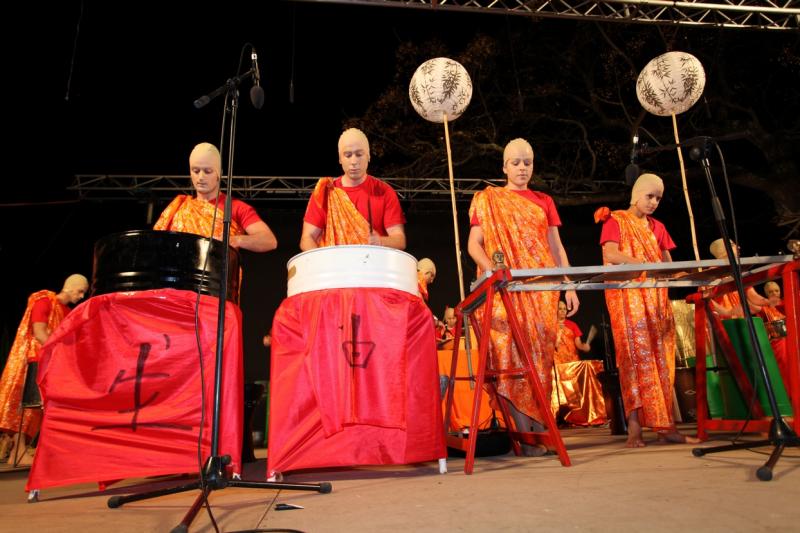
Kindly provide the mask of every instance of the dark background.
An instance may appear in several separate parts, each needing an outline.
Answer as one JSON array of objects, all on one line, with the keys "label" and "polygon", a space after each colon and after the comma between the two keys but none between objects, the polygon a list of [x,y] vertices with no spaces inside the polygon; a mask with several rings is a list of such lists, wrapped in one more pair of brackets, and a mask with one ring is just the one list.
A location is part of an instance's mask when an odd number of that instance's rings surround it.
[{"label": "dark background", "polygon": [[[3,228],[0,253],[6,289],[2,310],[3,359],[30,293],[45,288],[58,291],[65,277],[75,271],[91,277],[93,244],[100,238],[113,232],[148,228],[146,202],[81,200],[68,187],[77,173],[188,175],[188,152],[199,141],[219,142],[223,102],[218,99],[199,111],[191,103],[237,73],[243,44],[252,42],[258,50],[266,105],[258,112],[247,101],[245,84],[239,113],[233,174],[314,177],[339,174],[336,143],[345,122],[361,115],[393,80],[396,48],[402,43],[439,39],[456,55],[474,33],[499,33],[526,22],[519,17],[284,2],[227,2],[209,6],[195,3],[166,4],[153,2],[118,3],[69,1],[50,6],[13,7],[8,13],[7,24],[18,26],[21,38],[2,38],[6,66],[7,172],[0,210]],[[279,250],[266,254],[243,253],[244,280],[241,305],[244,315],[246,380],[263,379],[267,372],[261,340],[286,292],[286,262],[297,253],[305,201],[266,200],[252,203],[279,238]],[[432,311],[441,317],[444,306],[459,300],[450,203],[404,203],[409,254],[435,260],[439,277],[430,288]],[[784,249],[784,234],[773,225],[774,203],[762,192],[733,186],[742,255],[774,255]],[[564,224],[560,233],[573,265],[600,265],[599,228],[592,223],[593,204],[558,208]],[[672,180],[656,217],[665,221],[678,247],[673,255],[676,260],[693,260],[687,213],[678,181]],[[692,194],[701,256],[706,259],[708,244],[718,236],[703,183],[694,183]],[[599,322],[605,307],[600,293],[581,293],[582,309],[575,319],[584,330]],[[459,203],[459,220],[467,288],[475,267],[466,253],[468,203]],[[575,21],[546,20],[538,29],[555,34],[575,30]],[[381,159],[372,158],[370,173],[382,176]],[[169,194],[156,200],[156,214],[170,200]],[[484,178],[502,178],[500,157],[496,157],[496,175]],[[674,156],[658,164],[675,167]],[[594,345],[599,357],[602,352],[602,337]],[[474,99],[467,113],[480,111]],[[609,32],[625,25],[608,24]],[[547,165],[537,160],[537,173]],[[450,124],[457,134],[459,121]]]}]

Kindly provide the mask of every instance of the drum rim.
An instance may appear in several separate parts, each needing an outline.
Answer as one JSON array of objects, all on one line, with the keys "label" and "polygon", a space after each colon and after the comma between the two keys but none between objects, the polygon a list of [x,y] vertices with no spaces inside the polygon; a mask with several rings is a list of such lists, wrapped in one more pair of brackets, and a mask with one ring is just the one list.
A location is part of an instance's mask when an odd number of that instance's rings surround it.
[{"label": "drum rim", "polygon": [[385,246],[371,245],[335,245],[329,246],[321,247],[305,251],[295,255],[287,261],[286,265],[287,271],[291,268],[291,264],[302,256],[329,249],[334,249],[338,250],[343,249],[365,249],[379,251],[390,251],[393,253],[399,253],[406,256],[414,261],[415,265],[417,263],[417,259],[412,255],[402,250]]}]

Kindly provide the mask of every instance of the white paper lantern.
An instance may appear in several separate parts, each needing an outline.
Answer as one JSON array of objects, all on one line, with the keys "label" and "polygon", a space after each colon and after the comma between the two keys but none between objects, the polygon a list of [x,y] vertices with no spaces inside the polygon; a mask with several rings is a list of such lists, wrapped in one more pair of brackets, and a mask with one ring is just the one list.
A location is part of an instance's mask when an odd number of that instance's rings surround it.
[{"label": "white paper lantern", "polygon": [[638,78],[636,87],[637,97],[643,107],[651,113],[661,116],[669,116],[673,114],[680,114],[693,106],[703,93],[706,79],[703,67],[699,60],[691,54],[676,51],[663,54],[651,60],[641,72]]},{"label": "white paper lantern", "polygon": [[438,57],[425,62],[416,69],[409,86],[409,97],[414,108],[423,118],[432,122],[443,123],[445,115],[448,121],[454,120],[462,114],[470,102],[472,94],[472,84],[471,79],[465,68],[459,62],[443,57]]}]

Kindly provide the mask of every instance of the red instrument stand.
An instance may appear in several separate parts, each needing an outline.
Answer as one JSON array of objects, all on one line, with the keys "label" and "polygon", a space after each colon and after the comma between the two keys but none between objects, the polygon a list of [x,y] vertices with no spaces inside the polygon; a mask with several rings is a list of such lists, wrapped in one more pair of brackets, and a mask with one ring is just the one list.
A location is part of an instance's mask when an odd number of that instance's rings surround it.
[{"label": "red instrument stand", "polygon": [[[709,318],[734,380],[745,398],[752,398],[753,388],[718,317],[708,313],[708,299],[737,290],[732,281],[718,286],[709,291],[696,293],[687,297],[687,301],[695,304],[696,378],[697,418],[697,436],[702,440],[708,440],[708,430],[739,431],[746,428],[754,432],[768,432],[770,428],[771,418],[766,418],[759,401],[754,403],[752,420],[710,419],[707,401],[706,357],[707,335],[706,323]],[[787,330],[786,347],[790,373],[786,388],[790,391],[791,403],[794,415],[790,424],[795,432],[800,433],[800,340],[797,336],[800,332],[800,319],[797,312],[800,305],[800,259],[777,265],[745,277],[743,281],[748,286],[779,278],[783,281],[784,300]]]},{"label": "red instrument stand", "polygon": [[[484,385],[488,385],[490,395],[500,406],[505,425],[508,429],[515,455],[521,455],[520,442],[527,444],[543,444],[556,452],[563,466],[570,466],[570,460],[550,408],[550,399],[545,397],[543,389],[533,365],[530,346],[523,336],[507,287],[513,278],[509,269],[499,269],[486,279],[460,303],[455,307],[456,323],[452,361],[446,400],[445,428],[449,428],[452,409],[455,380],[475,380],[474,395],[469,436],[467,439],[447,434],[447,445],[466,452],[464,471],[470,475],[473,471],[478,429],[481,398]],[[506,403],[498,400],[493,378],[501,375],[520,375],[529,380],[534,400],[545,417],[544,423],[547,428],[545,432],[520,432],[511,430],[514,426]],[[487,369],[492,313],[492,302],[498,293],[506,310],[513,340],[524,360],[524,368]],[[462,333],[464,316],[468,317],[478,340],[478,369],[475,377],[456,377],[456,372],[459,352],[458,348]],[[480,324],[472,312],[484,306],[484,313]]]}]

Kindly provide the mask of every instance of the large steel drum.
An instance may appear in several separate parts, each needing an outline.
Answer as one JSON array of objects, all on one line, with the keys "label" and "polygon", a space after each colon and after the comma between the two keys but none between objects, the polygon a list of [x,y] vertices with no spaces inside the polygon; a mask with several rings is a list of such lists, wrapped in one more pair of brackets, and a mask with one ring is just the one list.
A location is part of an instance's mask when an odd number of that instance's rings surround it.
[{"label": "large steel drum", "polygon": [[408,253],[387,247],[367,245],[342,245],[319,248],[304,252],[295,256],[287,262],[288,276],[287,295],[290,297],[301,293],[324,289],[362,287],[374,287],[391,288],[419,295],[416,266],[418,261]]},{"label": "large steel drum", "polygon": [[[188,290],[219,297],[221,285],[221,274],[224,252],[221,241],[207,239],[194,234],[168,231],[136,230],[109,235],[97,241],[94,248],[92,284],[91,296],[109,293],[167,288]],[[239,288],[239,252],[229,246],[228,253],[229,260],[226,299],[238,304]]]}]

